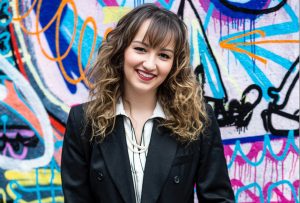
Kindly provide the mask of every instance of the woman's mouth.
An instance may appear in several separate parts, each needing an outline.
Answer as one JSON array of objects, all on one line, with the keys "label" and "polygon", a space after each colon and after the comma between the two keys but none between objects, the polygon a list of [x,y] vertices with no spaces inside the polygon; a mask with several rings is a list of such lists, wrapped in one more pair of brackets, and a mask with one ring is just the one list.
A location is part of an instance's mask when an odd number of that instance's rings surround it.
[{"label": "woman's mouth", "polygon": [[155,74],[144,72],[146,71],[137,70],[137,73],[140,78],[141,79],[145,81],[149,81],[156,77],[156,75],[153,75]]}]

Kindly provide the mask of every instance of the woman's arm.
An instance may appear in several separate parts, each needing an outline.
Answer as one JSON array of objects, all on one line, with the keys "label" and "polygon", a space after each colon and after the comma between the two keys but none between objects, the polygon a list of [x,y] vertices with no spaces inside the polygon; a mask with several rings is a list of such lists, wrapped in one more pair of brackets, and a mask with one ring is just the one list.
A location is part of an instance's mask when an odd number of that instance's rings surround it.
[{"label": "woman's arm", "polygon": [[207,130],[205,134],[201,136],[201,142],[200,151],[201,155],[196,184],[197,194],[199,202],[212,203],[212,202],[217,203],[230,203],[234,202],[234,195],[228,174],[226,162],[219,128],[211,106],[207,104],[206,108],[211,121],[210,125]]},{"label": "woman's arm", "polygon": [[71,108],[68,119],[65,132],[62,152],[61,173],[62,181],[62,185],[65,201],[67,203],[82,203],[93,202],[89,182],[89,164],[86,158],[83,145],[80,131],[82,130],[80,125],[81,121],[75,122],[74,118],[79,119],[83,119],[82,114],[73,112],[81,107],[77,107]]}]

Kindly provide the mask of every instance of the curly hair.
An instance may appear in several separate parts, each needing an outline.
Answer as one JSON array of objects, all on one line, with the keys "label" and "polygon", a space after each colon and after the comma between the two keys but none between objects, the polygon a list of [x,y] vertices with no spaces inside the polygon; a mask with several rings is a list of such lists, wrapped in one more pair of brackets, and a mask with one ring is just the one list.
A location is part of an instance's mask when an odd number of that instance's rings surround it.
[{"label": "curly hair", "polygon": [[119,98],[123,96],[123,89],[124,75],[123,71],[124,57],[124,51],[129,46],[143,22],[149,19],[151,22],[143,40],[147,40],[151,47],[163,47],[168,44],[172,39],[175,44],[173,65],[169,74],[163,83],[158,87],[157,94],[158,100],[162,106],[167,118],[161,121],[160,125],[170,129],[175,137],[182,142],[189,142],[197,139],[200,133],[203,133],[205,127],[209,120],[206,111],[201,87],[197,81],[190,65],[190,54],[187,28],[183,21],[175,14],[170,11],[158,7],[153,4],[145,4],[134,9],[120,19],[116,26],[107,36],[100,47],[98,53],[94,66],[88,75],[88,78],[92,83],[89,95],[90,101],[85,109],[85,115],[92,127],[92,138],[100,138],[101,141],[111,132],[114,127],[116,118],[116,104]]}]

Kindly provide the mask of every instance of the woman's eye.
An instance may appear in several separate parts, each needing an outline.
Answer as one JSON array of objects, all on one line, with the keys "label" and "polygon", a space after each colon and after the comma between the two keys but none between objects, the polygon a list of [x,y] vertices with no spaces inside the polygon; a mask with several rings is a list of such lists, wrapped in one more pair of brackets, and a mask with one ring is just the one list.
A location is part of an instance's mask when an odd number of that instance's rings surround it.
[{"label": "woman's eye", "polygon": [[139,52],[146,52],[146,49],[142,47],[135,47],[133,48]]},{"label": "woman's eye", "polygon": [[162,53],[160,55],[161,59],[162,58],[166,60],[166,59],[170,59],[170,56],[166,54]]}]

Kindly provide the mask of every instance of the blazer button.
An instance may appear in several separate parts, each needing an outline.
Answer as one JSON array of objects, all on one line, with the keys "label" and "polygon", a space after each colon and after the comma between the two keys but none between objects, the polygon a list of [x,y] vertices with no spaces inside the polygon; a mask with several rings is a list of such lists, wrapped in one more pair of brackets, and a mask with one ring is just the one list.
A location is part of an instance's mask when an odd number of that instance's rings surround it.
[{"label": "blazer button", "polygon": [[98,172],[97,175],[97,179],[98,181],[102,181],[104,176],[102,172]]},{"label": "blazer button", "polygon": [[180,183],[180,179],[179,176],[175,176],[174,179],[174,183],[176,184]]}]

